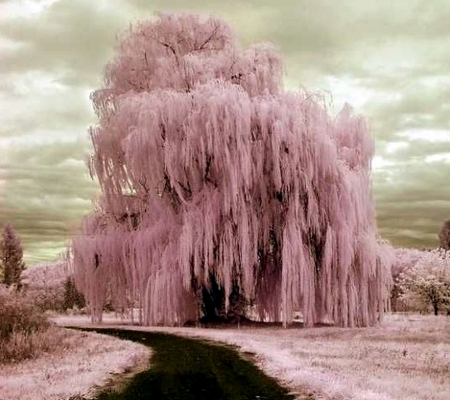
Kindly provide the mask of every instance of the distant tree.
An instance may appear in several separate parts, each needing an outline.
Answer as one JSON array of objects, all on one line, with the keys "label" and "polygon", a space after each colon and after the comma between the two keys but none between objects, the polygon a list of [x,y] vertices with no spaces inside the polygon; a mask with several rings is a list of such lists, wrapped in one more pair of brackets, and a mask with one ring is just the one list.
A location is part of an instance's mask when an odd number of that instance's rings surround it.
[{"label": "distant tree", "polygon": [[22,289],[28,297],[32,298],[35,304],[42,310],[55,310],[59,312],[63,311],[64,295],[64,284],[69,274],[67,264],[63,259],[58,261],[35,264],[26,268],[23,272],[21,278]]},{"label": "distant tree", "polygon": [[21,283],[21,274],[25,267],[23,260],[23,250],[20,239],[11,225],[8,224],[4,226],[0,242],[0,263],[2,274],[2,283],[8,286],[15,285],[19,288]]},{"label": "distant tree", "polygon": [[371,187],[371,161],[374,151],[374,143],[363,118],[355,116],[347,105],[336,118],[330,117],[321,101],[309,93],[284,91],[282,85],[282,61],[278,52],[270,45],[255,45],[244,51],[227,24],[215,18],[203,19],[194,15],[163,15],[158,20],[136,24],[120,40],[115,58],[105,68],[105,86],[91,94],[100,124],[90,130],[94,150],[89,163],[91,174],[99,180],[102,193],[94,213],[83,221],[83,234],[73,241],[73,259],[76,283],[85,295],[95,320],[99,320],[109,287],[116,303],[138,305],[144,324],[181,324],[188,319],[222,315],[233,320],[244,313],[247,303],[252,303],[261,320],[291,322],[295,311],[301,310],[305,325],[311,326],[327,317],[342,326],[366,326],[376,324],[381,316],[391,277],[384,257],[380,257]]},{"label": "distant tree", "polygon": [[413,266],[400,275],[399,282],[402,293],[402,299],[421,310],[425,311],[431,306],[435,315],[438,315],[440,310],[450,311],[450,251],[446,251],[441,249],[437,249],[430,252],[426,252],[422,258]]},{"label": "distant tree", "polygon": [[81,309],[85,307],[85,300],[83,294],[76,289],[73,277],[69,276],[64,283],[64,295],[63,308],[64,310],[76,308]]},{"label": "distant tree", "polygon": [[45,289],[62,286],[70,274],[66,261],[61,260],[36,264],[31,266],[27,266],[26,270],[22,274],[22,283],[25,287],[34,288]]},{"label": "distant tree", "polygon": [[450,219],[449,219],[444,222],[444,223],[439,233],[440,247],[446,250],[450,250]]},{"label": "distant tree", "polygon": [[392,273],[393,285],[391,289],[391,299],[390,297],[391,309],[393,312],[400,311],[405,311],[406,305],[402,299],[403,291],[402,276],[417,264],[428,252],[411,248],[398,248],[394,250],[395,258],[392,267]]}]

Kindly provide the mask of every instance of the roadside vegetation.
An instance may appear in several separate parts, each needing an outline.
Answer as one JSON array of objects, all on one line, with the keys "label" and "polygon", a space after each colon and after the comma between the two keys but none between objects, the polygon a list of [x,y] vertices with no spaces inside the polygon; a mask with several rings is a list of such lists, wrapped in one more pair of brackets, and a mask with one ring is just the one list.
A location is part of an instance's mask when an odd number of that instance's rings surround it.
[{"label": "roadside vegetation", "polygon": [[34,358],[43,352],[49,351],[58,347],[59,337],[51,326],[43,312],[38,309],[29,299],[14,291],[10,291],[3,287],[0,291],[0,364],[15,363],[31,358]]},{"label": "roadside vegetation", "polygon": [[0,400],[60,400],[93,398],[97,394],[106,386],[114,385],[117,380],[122,379],[123,374],[131,374],[148,366],[151,352],[147,347],[132,342],[94,333],[74,331],[50,325],[46,329],[40,328],[36,331],[33,324],[33,333],[13,333],[8,341],[0,340],[2,347],[0,351],[2,360],[0,364]]},{"label": "roadside vegetation", "polygon": [[[0,282],[0,365],[16,364],[48,354],[54,353],[67,346],[66,340],[70,334],[52,324],[49,320],[51,314],[65,312],[79,312],[84,306],[84,299],[74,286],[73,282],[70,277],[54,284],[50,279],[43,287],[36,278],[43,269],[37,267],[35,272],[29,272],[25,269],[25,279],[21,280],[20,273],[13,283],[10,279],[8,285]],[[56,265],[55,272],[59,270]],[[5,276],[3,267],[3,277]]]}]

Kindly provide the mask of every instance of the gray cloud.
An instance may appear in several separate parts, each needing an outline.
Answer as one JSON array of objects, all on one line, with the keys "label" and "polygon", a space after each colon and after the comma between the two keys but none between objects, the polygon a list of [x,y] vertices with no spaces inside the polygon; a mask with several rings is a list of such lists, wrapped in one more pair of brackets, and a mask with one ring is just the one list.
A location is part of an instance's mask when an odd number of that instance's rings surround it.
[{"label": "gray cloud", "polygon": [[86,145],[81,141],[73,142],[55,142],[50,145],[23,145],[18,148],[11,149],[6,158],[6,163],[0,166],[6,179],[6,184],[3,188],[2,219],[7,220],[10,216],[14,226],[20,234],[26,250],[26,260],[31,262],[42,261],[49,257],[54,257],[63,250],[71,233],[75,232],[80,216],[89,211],[97,189],[96,185],[88,179],[87,172],[83,158],[86,151]]},{"label": "gray cloud", "polygon": [[101,71],[106,58],[112,54],[112,46],[117,32],[123,29],[123,13],[113,7],[105,8],[85,0],[70,1],[66,0],[60,0],[52,5],[44,12],[36,17],[0,21],[0,34],[5,38],[21,45],[16,48],[8,50],[3,55],[3,61],[0,67],[0,72],[14,71],[19,72],[33,71],[37,70],[56,73],[61,76],[61,81],[69,83],[73,86],[77,84],[87,85],[99,83]]},{"label": "gray cloud", "polygon": [[[450,162],[445,158],[450,152],[450,140],[446,140],[450,131],[450,62],[448,21],[450,16],[450,3],[445,0],[401,0],[395,1],[343,0],[338,3],[322,0],[311,1],[303,0],[226,0],[194,1],[176,0],[118,0],[94,2],[86,0],[58,0],[39,13],[5,18],[0,8],[0,127],[0,223],[8,220],[16,226],[24,241],[27,259],[30,263],[54,258],[66,244],[72,228],[89,209],[97,186],[89,180],[83,159],[89,148],[86,127],[96,122],[88,98],[90,92],[101,85],[103,67],[113,54],[116,37],[138,19],[153,18],[156,11],[188,11],[223,17],[229,22],[244,45],[269,40],[282,50],[286,63],[286,87],[291,88],[301,85],[307,89],[333,93],[338,107],[345,101],[354,102],[358,111],[366,115],[377,142],[377,160],[374,175],[374,188],[379,226],[382,234],[396,245],[421,247],[437,245],[437,233],[443,220],[450,217],[449,190]],[[444,138],[429,141],[440,132]],[[13,3],[0,0],[0,7]]]}]

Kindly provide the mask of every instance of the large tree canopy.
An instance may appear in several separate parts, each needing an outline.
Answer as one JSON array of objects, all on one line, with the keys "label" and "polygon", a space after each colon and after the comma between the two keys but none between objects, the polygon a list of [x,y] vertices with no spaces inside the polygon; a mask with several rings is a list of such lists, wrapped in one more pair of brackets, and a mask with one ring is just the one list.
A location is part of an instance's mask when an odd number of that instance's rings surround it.
[{"label": "large tree canopy", "polygon": [[302,311],[305,324],[309,326],[326,317],[343,326],[367,326],[376,323],[382,312],[390,278],[387,262],[380,257],[371,191],[370,166],[375,146],[363,119],[353,116],[348,106],[333,120],[316,97],[303,92],[285,92],[282,87],[282,61],[276,50],[270,45],[259,45],[243,50],[235,41],[229,27],[220,20],[189,15],[164,15],[153,22],[143,22],[130,29],[119,43],[116,56],[105,69],[105,87],[93,93],[92,98],[100,123],[90,131],[94,150],[90,160],[91,174],[99,180],[102,192],[95,211],[83,221],[83,234],[73,240],[73,259],[77,284],[85,294],[96,318],[100,318],[104,297],[109,291],[117,304],[125,307],[133,303],[141,307],[143,324],[177,324],[200,317],[202,297],[216,285],[223,291],[226,309],[233,291],[252,302],[261,319],[290,323],[294,310]]}]

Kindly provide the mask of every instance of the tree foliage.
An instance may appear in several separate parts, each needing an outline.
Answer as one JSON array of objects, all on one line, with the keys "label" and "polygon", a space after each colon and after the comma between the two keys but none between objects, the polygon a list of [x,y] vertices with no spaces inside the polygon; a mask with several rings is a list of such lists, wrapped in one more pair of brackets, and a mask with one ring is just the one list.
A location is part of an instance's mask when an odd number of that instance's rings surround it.
[{"label": "tree foliage", "polygon": [[394,250],[395,261],[392,264],[392,274],[393,284],[391,290],[390,302],[392,311],[405,311],[407,305],[403,300],[403,286],[402,279],[403,275],[416,265],[428,252],[417,249],[409,248],[398,248]]},{"label": "tree foliage", "polygon": [[22,283],[24,287],[35,289],[45,289],[62,286],[70,274],[68,263],[64,260],[57,260],[59,261],[41,263],[28,266],[22,275]]},{"label": "tree foliage", "polygon": [[64,284],[70,274],[68,268],[67,262],[63,260],[36,264],[26,268],[23,272],[21,282],[24,294],[28,297],[32,299],[35,304],[42,310],[54,310],[60,312],[64,311]]},{"label": "tree foliage", "polygon": [[64,310],[76,308],[81,309],[85,307],[85,300],[83,295],[76,288],[75,283],[73,277],[69,276],[64,283],[64,293],[63,308]]},{"label": "tree foliage", "polygon": [[446,310],[450,313],[450,252],[441,249],[437,249],[425,253],[421,259],[412,267],[408,269],[400,275],[399,284],[403,293],[401,297],[412,306],[422,311],[427,311],[431,306],[435,315],[438,315],[440,310]]},{"label": "tree foliage", "polygon": [[[112,288],[116,303],[137,305],[141,310],[142,324],[177,324],[203,316],[207,298],[223,299],[225,311],[242,304],[242,298],[253,303],[261,320],[290,322],[295,310],[302,311],[305,324],[310,326],[324,318],[330,318],[342,326],[368,326],[378,322],[391,276],[388,266],[380,256],[371,191],[370,167],[374,144],[363,119],[353,115],[348,106],[335,118],[331,118],[316,97],[304,92],[285,92],[282,87],[282,61],[277,51],[270,45],[257,45],[244,50],[237,44],[229,27],[221,20],[190,15],[163,15],[156,21],[139,23],[122,37],[115,57],[105,68],[105,87],[94,92],[91,97],[100,122],[90,130],[94,150],[89,163],[92,176],[98,179],[103,192],[95,211],[83,221],[83,235],[74,239],[72,248],[76,282],[89,303],[95,320],[100,318],[107,287]],[[213,300],[212,313],[220,308]]]},{"label": "tree foliage", "polygon": [[446,250],[450,250],[450,219],[445,221],[439,233],[440,247]]},{"label": "tree foliage", "polygon": [[8,286],[13,285],[20,287],[21,279],[21,274],[25,267],[23,260],[23,250],[20,239],[11,225],[7,224],[3,228],[0,244],[0,264],[2,275],[2,283]]}]

